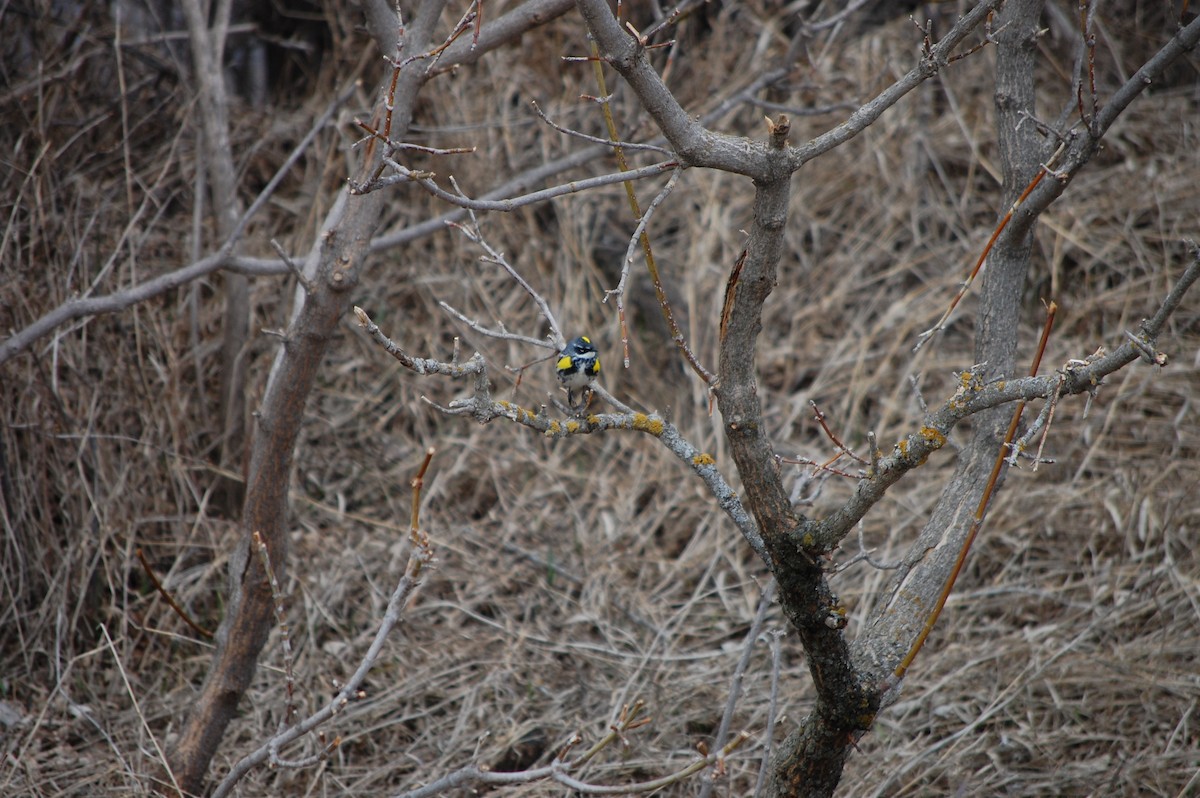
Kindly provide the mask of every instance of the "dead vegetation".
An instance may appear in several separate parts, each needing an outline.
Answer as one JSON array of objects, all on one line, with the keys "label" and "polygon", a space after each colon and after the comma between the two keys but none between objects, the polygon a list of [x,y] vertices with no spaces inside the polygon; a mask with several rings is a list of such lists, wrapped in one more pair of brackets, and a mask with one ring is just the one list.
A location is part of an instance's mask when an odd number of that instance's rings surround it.
[{"label": "dead vegetation", "polygon": [[[428,445],[437,447],[422,514],[439,560],[359,702],[333,724],[342,742],[329,761],[307,771],[253,773],[243,793],[388,794],[475,761],[503,771],[543,763],[575,732],[594,741],[625,703],[644,698],[654,720],[581,775],[606,784],[653,778],[688,764],[717,728],[766,572],[696,480],[649,439],[619,433],[548,442],[512,425],[448,419],[420,399],[448,402],[463,386],[400,374],[348,319],[309,402],[294,475],[289,609],[302,710],[324,702],[361,657],[407,555],[408,482]],[[1167,368],[1135,364],[1102,387],[1085,417],[1083,400],[1063,400],[1045,450],[1055,463],[1011,471],[947,612],[904,687],[845,769],[845,795],[1186,795],[1199,787],[1200,621],[1200,302],[1193,294],[1170,324]],[[210,646],[166,606],[137,562],[139,549],[198,624],[214,630],[220,618],[234,520],[213,511],[221,278],[216,275],[119,313],[68,323],[0,368],[3,588],[0,604],[0,793],[37,796],[142,794],[210,661]],[[759,362],[769,420],[787,453],[823,460],[831,453],[807,403],[814,399],[849,445],[862,448],[869,429],[887,446],[920,420],[909,373],[932,402],[947,395],[970,358],[970,301],[945,335],[914,359],[910,348],[942,310],[1003,212],[994,178],[986,49],[911,96],[858,139],[807,166],[795,180],[791,250],[768,308]],[[197,220],[194,110],[171,48],[118,43],[110,16],[92,7],[67,20],[8,5],[3,13],[3,145],[0,325],[7,336],[73,296],[111,293],[206,254],[208,218]],[[1157,305],[1190,256],[1182,239],[1197,236],[1200,96],[1193,61],[1123,116],[1102,154],[1042,220],[1021,353],[1032,354],[1045,297],[1063,308],[1046,362],[1057,365],[1115,344]],[[485,233],[553,303],[569,334],[584,330],[601,343],[608,390],[632,405],[662,412],[721,465],[729,459],[703,390],[669,348],[647,279],[638,274],[630,303],[632,368],[620,369],[615,311],[602,303],[633,228],[619,186],[485,219]],[[571,16],[512,53],[494,53],[427,92],[417,115],[418,143],[479,151],[426,165],[476,193],[499,171],[517,171],[559,154],[566,145],[528,107],[533,98],[559,123],[602,136],[589,68],[558,61],[588,46]],[[536,336],[544,330],[526,294],[452,230],[378,253],[354,300],[412,352],[447,358],[456,335],[495,364],[521,367],[540,354],[473,334],[437,307],[440,299],[478,320]],[[684,329],[701,358],[713,362],[722,290],[749,215],[749,192],[729,175],[690,171],[654,220],[652,240]],[[359,76],[372,87],[381,73],[350,6],[327,9],[318,58],[281,54],[267,107],[238,102],[231,117],[243,184],[250,200],[337,90]],[[304,249],[349,169],[344,151],[370,92],[355,94],[252,227],[246,253],[270,258],[269,238]],[[920,36],[905,19],[838,35],[811,54],[812,105],[861,100],[907,67]],[[716,86],[751,69],[750,48],[699,47],[756,36],[757,3],[715,5],[681,31],[682,50],[670,84],[690,111],[706,113]],[[898,486],[865,522],[862,538],[878,561],[897,558],[921,526],[954,456],[947,450]],[[734,725],[753,737],[731,760],[717,794],[749,795],[765,743],[771,659],[765,640],[756,644]],[[224,740],[218,772],[276,729],[285,704],[280,649],[269,646],[250,700]],[[252,408],[288,313],[292,277],[253,280]],[[1110,86],[1171,30],[1142,10],[1104,28],[1100,85]],[[809,671],[793,640],[782,638],[780,733],[805,710]],[[855,625],[888,575],[859,562],[833,579]],[[492,368],[498,394],[535,406],[555,387],[548,362],[514,375]],[[384,224],[394,233],[444,211],[424,193],[398,192]],[[722,118],[723,129],[761,136],[761,111],[742,105]],[[827,129],[844,111],[795,119],[794,141]],[[853,483],[830,478],[814,500],[818,509],[849,493]],[[649,137],[649,124],[629,111],[625,137]],[[1048,34],[1046,82],[1071,66],[1054,55]],[[503,790],[512,795],[563,794],[545,783]],[[668,792],[697,794],[699,779]],[[786,627],[775,607],[766,628]]]}]

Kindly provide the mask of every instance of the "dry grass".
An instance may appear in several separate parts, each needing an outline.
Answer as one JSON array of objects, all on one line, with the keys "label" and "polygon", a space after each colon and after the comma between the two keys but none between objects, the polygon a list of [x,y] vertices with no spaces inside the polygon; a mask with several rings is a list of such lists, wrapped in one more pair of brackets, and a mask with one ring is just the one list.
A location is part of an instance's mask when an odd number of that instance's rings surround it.
[{"label": "dry grass", "polygon": [[[550,443],[513,426],[447,419],[418,399],[450,400],[462,387],[403,375],[348,322],[320,377],[297,452],[289,594],[301,701],[315,708],[362,654],[407,554],[408,481],[426,446],[437,446],[423,517],[440,559],[359,703],[335,723],[344,743],[325,766],[297,773],[255,772],[243,794],[385,794],[474,761],[509,769],[542,761],[574,731],[594,740],[623,702],[645,698],[655,721],[583,775],[597,782],[654,777],[686,763],[718,725],[732,674],[766,573],[695,480],[649,438],[617,434]],[[1062,404],[1046,451],[1057,463],[1011,474],[940,627],[910,674],[900,703],[884,713],[845,771],[844,795],[1184,795],[1199,788],[1200,504],[1200,299],[1192,296],[1172,323],[1166,370],[1136,364],[1109,381],[1085,418],[1080,400]],[[61,329],[0,372],[4,552],[0,604],[0,792],[19,796],[120,795],[141,792],[202,679],[211,651],[153,592],[134,555],[141,548],[181,603],[211,629],[222,613],[226,558],[236,525],[213,509],[221,279]],[[911,343],[939,314],[1000,213],[985,51],[910,98],[860,138],[797,175],[790,252],[768,310],[759,360],[764,399],[781,454],[828,455],[806,403],[815,399],[853,446],[872,428],[886,446],[919,418],[907,375],[918,371],[931,401],[970,360],[970,302],[945,336],[914,362]],[[17,330],[76,293],[109,292],[190,261],[196,161],[194,119],[167,50],[144,47],[116,62],[108,18],[34,22],[5,7],[2,146],[14,167],[3,174],[0,326]],[[1048,360],[1058,363],[1113,344],[1156,306],[1187,254],[1179,239],[1196,235],[1200,165],[1195,71],[1139,100],[1040,229],[1021,352],[1033,350],[1042,296],[1063,306]],[[587,330],[603,344],[608,388],[631,403],[664,412],[733,475],[703,391],[668,350],[645,276],[636,276],[631,304],[633,368],[618,369],[616,315],[601,301],[633,226],[616,188],[485,220],[485,233],[551,301],[568,331]],[[417,113],[421,144],[480,147],[448,168],[468,191],[564,151],[564,140],[531,120],[530,97],[563,122],[599,134],[600,114],[575,98],[594,89],[588,69],[563,68],[556,59],[586,46],[571,20],[529,40],[520,63],[498,54],[431,90]],[[501,393],[535,405],[554,387],[547,364],[529,370],[517,388],[499,366],[526,364],[531,352],[465,332],[435,306],[441,298],[473,317],[536,336],[542,330],[529,298],[451,231],[375,258],[355,299],[412,352],[446,357],[456,335],[488,356]],[[654,222],[654,244],[685,330],[711,366],[723,284],[749,218],[749,186],[728,175],[688,173]],[[342,80],[378,72],[341,8],[322,61],[286,61],[267,116],[240,105],[233,116],[239,161],[251,197]],[[270,236],[304,249],[344,174],[347,123],[327,132],[254,229],[245,251],[267,256]],[[915,37],[901,20],[813,51],[813,104],[865,96],[910,62]],[[881,559],[897,558],[922,525],[954,457],[946,452],[896,489],[866,524],[863,537]],[[284,706],[280,648],[272,643],[240,720],[227,733],[218,771],[274,730]],[[748,794],[764,742],[770,657],[759,642],[733,726],[754,734],[717,794]],[[672,79],[687,107],[702,113],[718,86],[755,65],[748,47],[700,59],[694,28]],[[1099,74],[1105,89],[1164,35],[1139,16],[1106,32],[1116,55]],[[792,720],[806,713],[809,677],[797,643],[784,637],[781,714]],[[888,574],[858,564],[834,578],[857,626]],[[754,3],[708,13],[712,42],[754,41]],[[290,287],[265,278],[254,283],[256,330],[283,326]],[[398,192],[387,225],[396,230],[437,208],[421,194]],[[260,334],[248,353],[256,402],[277,340]],[[743,107],[720,125],[759,136],[761,113]],[[798,141],[837,121],[832,115],[796,120]],[[815,511],[845,497],[851,485],[828,481]],[[617,89],[630,139],[646,130]],[[505,791],[517,795],[563,794],[543,783]],[[694,795],[697,781],[669,793]]]}]

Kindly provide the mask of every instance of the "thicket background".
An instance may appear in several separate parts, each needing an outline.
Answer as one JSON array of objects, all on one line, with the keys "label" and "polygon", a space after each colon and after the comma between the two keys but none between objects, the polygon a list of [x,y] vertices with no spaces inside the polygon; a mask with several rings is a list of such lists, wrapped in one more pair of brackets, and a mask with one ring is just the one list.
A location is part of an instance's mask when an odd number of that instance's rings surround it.
[{"label": "thicket background", "polygon": [[[715,729],[766,571],[692,475],[646,437],[615,433],[550,443],[521,428],[444,417],[419,397],[446,403],[464,386],[404,374],[347,319],[310,401],[295,466],[290,610],[301,699],[317,707],[359,659],[407,555],[408,482],[428,445],[437,447],[422,517],[440,557],[362,701],[335,722],[343,743],[329,762],[308,772],[253,774],[245,792],[368,794],[416,784],[474,760],[507,770],[539,762],[576,730],[594,740],[620,703],[644,697],[655,721],[584,775],[594,782],[653,777],[686,763]],[[1102,388],[1087,417],[1080,399],[1060,404],[1041,469],[1011,471],[947,611],[893,706],[846,766],[845,795],[1064,794],[1184,795],[1199,784],[1200,624],[1200,302],[1189,296],[1164,338],[1168,367],[1130,366]],[[214,501],[222,283],[219,275],[116,314],[68,324],[0,368],[0,508],[4,534],[0,625],[0,792],[17,795],[123,795],[144,790],[158,755],[187,710],[212,652],[152,590],[137,549],[202,625],[217,627],[234,524]],[[790,252],[767,310],[759,364],[770,425],[792,453],[822,461],[832,449],[811,419],[810,398],[851,446],[874,429],[885,446],[920,422],[910,372],[932,402],[945,396],[970,360],[971,300],[945,334],[914,360],[915,336],[937,319],[1002,214],[994,165],[989,51],[985,49],[925,84],[857,139],[804,168],[795,179]],[[185,41],[152,39],[128,6],[118,36],[114,6],[25,3],[0,9],[0,203],[0,334],[7,336],[75,295],[109,293],[188,263],[212,248],[209,217],[195,218],[198,136]],[[1105,149],[1042,219],[1022,353],[1032,355],[1046,298],[1061,305],[1047,365],[1113,346],[1157,305],[1187,260],[1200,215],[1200,91],[1194,56],[1131,107],[1105,140]],[[303,252],[351,168],[345,154],[384,70],[352,3],[287,3],[259,19],[270,57],[267,91],[237,94],[230,115],[244,200],[250,201],[341,86],[364,81],[253,224],[242,251],[270,258],[269,239]],[[569,336],[584,331],[601,345],[606,387],[629,404],[666,413],[696,445],[729,464],[707,396],[670,347],[646,277],[638,275],[630,301],[633,367],[620,369],[615,309],[602,303],[634,228],[620,186],[484,219],[484,233],[553,304]],[[477,146],[478,153],[423,163],[477,195],[501,172],[518,172],[578,146],[535,118],[534,99],[560,124],[604,136],[590,65],[561,63],[589,47],[574,13],[422,92],[413,139],[433,147]],[[412,353],[448,358],[455,335],[497,364],[522,365],[539,353],[472,334],[436,305],[442,299],[474,318],[536,336],[544,330],[526,294],[453,230],[376,254],[354,300]],[[676,311],[701,359],[713,364],[723,286],[750,217],[750,189],[730,175],[690,170],[655,218],[650,232]],[[921,37],[906,15],[881,2],[850,24],[812,40],[802,93],[772,100],[831,111],[793,118],[793,142],[824,131],[914,63]],[[791,32],[770,2],[708,4],[682,25],[669,83],[689,111],[704,114],[786,50]],[[1098,31],[1097,85],[1121,81],[1174,31],[1161,4],[1112,3]],[[898,556],[919,529],[954,456],[947,449],[899,485],[866,521],[862,538],[880,560]],[[273,731],[285,704],[279,647],[272,645],[215,770]],[[755,737],[733,760],[721,794],[745,795],[754,783],[767,715],[768,648],[758,643],[735,724]],[[253,280],[253,343],[246,355],[253,409],[289,308],[293,278]],[[1069,100],[1071,3],[1054,7],[1041,52],[1047,117]],[[855,624],[888,575],[860,562],[833,580]],[[781,714],[802,716],[809,676],[798,647],[784,637]],[[549,362],[515,379],[494,368],[499,393],[534,406],[556,387]],[[418,189],[397,190],[382,232],[399,230],[446,210]],[[724,130],[762,137],[763,109],[738,103],[719,122]],[[613,77],[624,138],[647,138],[653,131]],[[831,478],[815,500],[817,509],[846,495],[853,483]],[[545,783],[507,790],[518,795],[562,794]],[[916,9],[918,18],[954,13],[948,4]],[[574,176],[613,171],[605,159]],[[767,628],[786,627],[774,608]]]}]

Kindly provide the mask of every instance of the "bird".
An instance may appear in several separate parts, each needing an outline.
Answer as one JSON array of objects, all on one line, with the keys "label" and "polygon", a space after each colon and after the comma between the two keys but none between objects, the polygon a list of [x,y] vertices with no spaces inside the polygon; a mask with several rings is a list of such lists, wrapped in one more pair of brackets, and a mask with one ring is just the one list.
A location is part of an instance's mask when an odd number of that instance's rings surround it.
[{"label": "bird", "polygon": [[575,392],[582,390],[587,401],[591,399],[590,387],[600,372],[601,367],[597,349],[587,336],[579,336],[568,342],[561,352],[556,364],[557,377],[568,393],[568,404],[572,411],[579,409],[575,402]]}]

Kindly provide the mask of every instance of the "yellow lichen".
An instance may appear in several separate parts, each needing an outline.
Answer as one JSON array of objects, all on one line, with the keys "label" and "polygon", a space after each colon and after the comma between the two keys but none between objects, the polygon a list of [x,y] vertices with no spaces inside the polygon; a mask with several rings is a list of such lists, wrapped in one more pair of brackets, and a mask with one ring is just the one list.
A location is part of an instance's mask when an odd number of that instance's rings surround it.
[{"label": "yellow lichen", "polygon": [[647,432],[657,437],[662,434],[664,426],[662,420],[656,417],[652,417],[642,413],[635,413],[633,417],[633,427],[635,430]]},{"label": "yellow lichen", "polygon": [[940,448],[946,444],[946,438],[941,432],[934,428],[927,426],[921,426],[919,433],[923,439],[931,444],[936,448]]},{"label": "yellow lichen", "polygon": [[696,466],[705,466],[714,465],[715,461],[713,457],[707,453],[700,453],[692,458],[692,464]]}]

